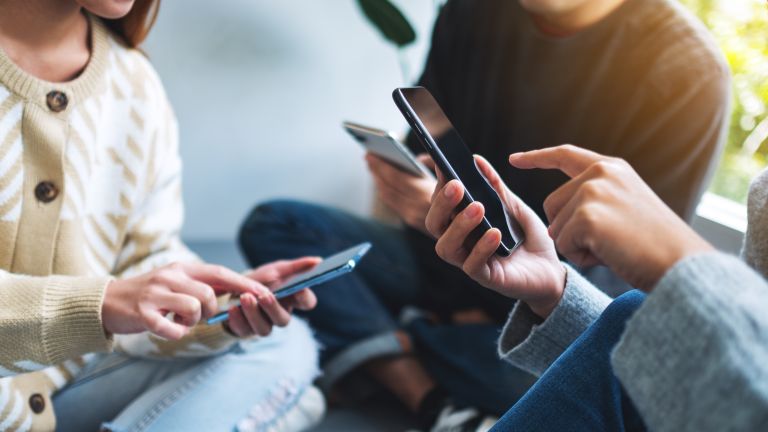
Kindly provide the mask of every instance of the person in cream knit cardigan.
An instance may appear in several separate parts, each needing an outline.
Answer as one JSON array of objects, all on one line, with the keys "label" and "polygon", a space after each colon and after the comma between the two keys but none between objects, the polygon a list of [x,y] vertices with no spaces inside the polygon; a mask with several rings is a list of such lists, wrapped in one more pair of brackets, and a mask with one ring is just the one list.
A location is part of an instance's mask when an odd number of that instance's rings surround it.
[{"label": "person in cream knit cardigan", "polygon": [[[142,53],[135,48],[147,32],[158,5],[153,1],[121,2],[114,0],[32,0],[0,5],[0,301],[0,430],[143,430],[233,430],[299,430],[313,423],[323,412],[323,399],[310,386],[317,373],[317,348],[305,323],[290,319],[290,308],[312,308],[315,300],[309,289],[279,303],[266,286],[316,265],[317,258],[272,263],[244,275],[202,262],[181,243],[179,233],[182,222],[181,171],[175,118],[156,73]],[[196,324],[225,306],[232,295],[241,297],[243,308],[230,308],[231,318],[226,325]]]}]

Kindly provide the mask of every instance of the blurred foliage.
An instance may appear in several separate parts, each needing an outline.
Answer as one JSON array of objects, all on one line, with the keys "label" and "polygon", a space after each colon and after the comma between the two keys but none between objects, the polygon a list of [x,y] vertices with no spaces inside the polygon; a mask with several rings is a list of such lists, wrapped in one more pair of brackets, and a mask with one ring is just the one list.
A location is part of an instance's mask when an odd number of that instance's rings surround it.
[{"label": "blurred foliage", "polygon": [[745,202],[750,180],[765,167],[768,160],[768,111],[768,7],[764,0],[680,0],[687,6],[703,21],[712,32],[730,64],[733,76],[734,93],[731,122],[727,144],[722,161],[711,186],[711,192],[741,202]]},{"label": "blurred foliage", "polygon": [[415,41],[416,37],[415,31],[409,22],[397,7],[387,0],[357,0],[358,5],[369,22],[375,26],[386,40],[400,48],[408,45]]}]

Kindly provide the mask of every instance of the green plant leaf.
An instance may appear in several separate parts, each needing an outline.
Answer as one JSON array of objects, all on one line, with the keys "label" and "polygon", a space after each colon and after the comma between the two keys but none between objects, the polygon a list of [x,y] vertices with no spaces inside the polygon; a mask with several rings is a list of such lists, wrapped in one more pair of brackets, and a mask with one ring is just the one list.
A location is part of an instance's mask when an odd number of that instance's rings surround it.
[{"label": "green plant leaf", "polygon": [[356,0],[367,19],[380,31],[384,38],[396,45],[398,47],[403,47],[413,42],[416,38],[416,34],[412,26],[399,9],[388,0]]}]

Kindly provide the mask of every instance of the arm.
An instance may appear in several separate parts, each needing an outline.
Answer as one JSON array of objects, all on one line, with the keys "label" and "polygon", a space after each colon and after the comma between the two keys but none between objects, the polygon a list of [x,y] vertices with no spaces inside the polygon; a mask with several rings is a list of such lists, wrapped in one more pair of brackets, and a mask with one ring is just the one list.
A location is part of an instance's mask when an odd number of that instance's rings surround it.
[{"label": "arm", "polygon": [[768,308],[768,283],[743,263],[733,257],[717,253],[709,253],[688,258],[675,265],[664,277],[628,323],[624,334],[612,356],[614,370],[650,429],[661,431],[696,430],[703,432],[729,430],[759,430],[768,424]]},{"label": "arm", "polygon": [[523,168],[557,168],[574,178],[548,198],[545,207],[552,222],[550,232],[565,255],[580,262],[602,262],[650,294],[629,322],[612,356],[614,371],[650,429],[664,431],[691,430],[755,430],[768,421],[768,365],[768,283],[737,259],[716,252],[660,201],[626,163],[581,149],[564,146],[512,156],[513,165]]},{"label": "arm", "polygon": [[[726,67],[718,68],[714,66],[691,81],[689,72],[683,77],[664,75],[661,80],[658,75],[650,78],[651,82],[641,86],[645,91],[639,95],[634,114],[635,124],[625,129],[629,132],[617,140],[620,144],[615,153],[629,162],[638,173],[669,207],[679,216],[688,222],[692,219],[697,205],[717,164],[728,130],[730,94],[730,78]],[[632,103],[626,109],[631,109]]]},{"label": "arm", "polygon": [[90,352],[105,352],[111,350],[112,342],[104,329],[102,321],[102,304],[109,278],[94,278],[61,276],[33,277],[18,275],[0,271],[0,346],[4,347],[0,352],[0,377],[24,373],[54,365]]},{"label": "arm", "polygon": [[517,302],[500,336],[498,347],[500,356],[516,366],[537,376],[541,375],[565,350],[588,327],[597,319],[610,302],[610,298],[595,287],[572,268],[567,267],[566,283],[562,299],[547,318],[543,319],[531,310],[525,302]]}]

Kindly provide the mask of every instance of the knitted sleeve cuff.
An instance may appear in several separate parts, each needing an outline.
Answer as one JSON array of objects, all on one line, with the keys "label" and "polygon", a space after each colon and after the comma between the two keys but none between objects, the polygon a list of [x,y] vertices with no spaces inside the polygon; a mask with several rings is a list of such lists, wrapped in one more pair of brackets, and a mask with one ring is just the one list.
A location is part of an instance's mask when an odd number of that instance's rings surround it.
[{"label": "knitted sleeve cuff", "polygon": [[112,348],[112,338],[105,332],[101,313],[106,287],[112,279],[106,278],[77,278],[62,276],[52,276],[43,291],[42,318],[42,333],[44,350],[51,364],[56,364],[89,352],[109,352]]},{"label": "knitted sleeve cuff", "polygon": [[503,329],[498,343],[499,355],[514,365],[535,375],[541,375],[588,326],[597,319],[610,302],[610,298],[596,288],[576,271],[567,265],[567,280],[562,299],[546,320],[542,320],[523,302],[517,303]]}]

